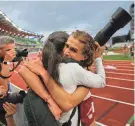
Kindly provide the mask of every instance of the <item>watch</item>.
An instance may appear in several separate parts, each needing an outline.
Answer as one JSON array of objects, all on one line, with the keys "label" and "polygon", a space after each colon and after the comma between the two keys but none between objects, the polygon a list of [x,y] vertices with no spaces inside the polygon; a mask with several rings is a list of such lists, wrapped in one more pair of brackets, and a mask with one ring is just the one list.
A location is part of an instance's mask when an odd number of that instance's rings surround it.
[{"label": "watch", "polygon": [[7,65],[11,63],[7,61],[2,61],[4,62],[2,63]]}]

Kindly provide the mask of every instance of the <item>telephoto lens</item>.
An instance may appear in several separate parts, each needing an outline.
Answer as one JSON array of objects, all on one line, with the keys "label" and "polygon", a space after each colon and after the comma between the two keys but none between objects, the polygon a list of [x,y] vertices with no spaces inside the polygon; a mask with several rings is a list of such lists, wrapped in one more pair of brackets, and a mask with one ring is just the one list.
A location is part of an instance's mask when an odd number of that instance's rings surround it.
[{"label": "telephoto lens", "polygon": [[131,17],[128,13],[129,12],[126,12],[123,8],[119,7],[112,16],[112,17],[109,22],[103,29],[98,32],[94,38],[96,42],[97,41],[100,45],[101,46],[103,46],[110,38],[115,32],[121,28],[122,28],[127,24],[129,23],[127,22],[130,22],[132,18]]}]

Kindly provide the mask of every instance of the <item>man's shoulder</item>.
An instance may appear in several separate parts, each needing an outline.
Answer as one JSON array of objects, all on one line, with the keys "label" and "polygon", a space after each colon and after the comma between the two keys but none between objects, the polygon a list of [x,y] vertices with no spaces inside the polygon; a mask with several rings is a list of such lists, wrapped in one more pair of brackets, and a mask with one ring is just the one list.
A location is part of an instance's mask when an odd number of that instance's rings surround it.
[{"label": "man's shoulder", "polygon": [[64,67],[68,68],[72,69],[71,68],[75,69],[82,68],[78,63],[60,63],[60,67]]}]

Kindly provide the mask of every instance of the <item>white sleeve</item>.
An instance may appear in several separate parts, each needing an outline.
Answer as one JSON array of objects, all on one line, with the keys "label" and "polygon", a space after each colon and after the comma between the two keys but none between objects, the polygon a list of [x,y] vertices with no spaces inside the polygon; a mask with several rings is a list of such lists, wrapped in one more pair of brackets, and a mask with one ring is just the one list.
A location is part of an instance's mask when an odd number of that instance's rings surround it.
[{"label": "white sleeve", "polygon": [[106,84],[105,77],[106,79],[105,75],[105,71],[102,63],[102,59],[101,58],[97,58],[96,61],[96,72],[97,72],[96,74],[91,72],[91,71],[86,70],[77,64],[74,66],[74,71],[75,69],[74,75],[75,73],[74,78],[75,82],[76,80],[77,85],[83,85],[87,87],[94,88],[101,88],[105,87]]}]

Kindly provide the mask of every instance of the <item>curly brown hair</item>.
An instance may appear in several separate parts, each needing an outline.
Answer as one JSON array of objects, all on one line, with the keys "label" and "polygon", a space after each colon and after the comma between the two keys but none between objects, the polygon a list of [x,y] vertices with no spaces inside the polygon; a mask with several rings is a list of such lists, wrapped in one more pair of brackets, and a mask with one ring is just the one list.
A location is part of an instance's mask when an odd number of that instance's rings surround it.
[{"label": "curly brown hair", "polygon": [[82,53],[87,59],[83,61],[83,66],[87,67],[91,65],[92,65],[93,61],[94,63],[95,55],[95,42],[91,35],[88,33],[84,31],[77,30],[73,32],[72,35],[75,39],[79,40],[80,42],[84,44],[84,49],[83,47]]}]

